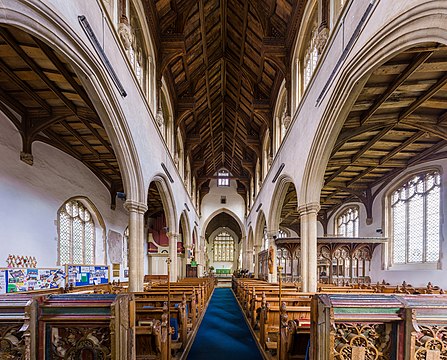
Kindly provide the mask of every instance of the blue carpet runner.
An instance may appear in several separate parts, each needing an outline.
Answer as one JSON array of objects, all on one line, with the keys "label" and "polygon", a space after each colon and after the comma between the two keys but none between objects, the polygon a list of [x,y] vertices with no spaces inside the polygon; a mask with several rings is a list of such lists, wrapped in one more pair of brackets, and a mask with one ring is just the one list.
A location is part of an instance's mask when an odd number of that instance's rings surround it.
[{"label": "blue carpet runner", "polygon": [[208,307],[188,356],[187,360],[261,360],[263,359],[253,338],[238,304],[230,288],[216,288],[208,306]]}]

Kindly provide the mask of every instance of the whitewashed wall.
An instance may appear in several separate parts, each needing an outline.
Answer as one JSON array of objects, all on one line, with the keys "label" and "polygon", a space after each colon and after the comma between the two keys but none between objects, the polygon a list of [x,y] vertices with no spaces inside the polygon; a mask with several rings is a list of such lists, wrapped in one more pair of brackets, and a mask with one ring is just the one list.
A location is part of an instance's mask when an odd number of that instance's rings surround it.
[{"label": "whitewashed wall", "polygon": [[[57,263],[57,212],[61,205],[68,199],[75,196],[86,196],[96,206],[104,220],[106,225],[105,236],[110,229],[123,234],[129,217],[122,206],[121,200],[117,200],[117,208],[113,211],[110,207],[110,196],[108,191],[89,169],[80,162],[68,155],[54,148],[42,143],[33,143],[34,166],[30,166],[19,160],[19,156],[21,148],[21,139],[19,133],[4,115],[0,113],[0,220],[2,227],[0,234],[0,266],[5,266],[8,254],[36,256],[38,267],[54,267]],[[105,262],[105,252],[102,231],[97,233],[97,250],[96,261],[99,265]]]},{"label": "whitewashed wall", "polygon": [[[237,192],[237,186],[235,181],[230,181],[230,187],[217,187],[217,180],[212,180],[210,183],[210,191],[202,200],[202,213],[200,226],[204,232],[205,230],[204,225],[213,213],[220,209],[227,209],[234,213],[243,224],[245,215],[245,203],[243,198]],[[226,196],[226,204],[221,204],[221,196]]]}]

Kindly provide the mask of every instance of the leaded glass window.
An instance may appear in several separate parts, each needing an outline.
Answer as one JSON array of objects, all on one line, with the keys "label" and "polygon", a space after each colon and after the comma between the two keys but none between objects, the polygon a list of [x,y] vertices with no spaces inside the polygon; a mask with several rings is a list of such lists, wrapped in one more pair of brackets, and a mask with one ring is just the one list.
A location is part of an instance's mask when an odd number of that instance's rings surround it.
[{"label": "leaded glass window", "polygon": [[391,208],[393,251],[393,262],[397,264],[414,263],[435,262],[439,260],[440,224],[440,174],[436,170],[415,176],[391,194]]},{"label": "leaded glass window", "polygon": [[227,232],[223,230],[214,240],[214,253],[213,257],[215,262],[220,261],[233,262],[234,260],[235,243],[233,237]]},{"label": "leaded glass window", "polygon": [[95,227],[94,222],[90,213],[81,202],[72,199],[63,205],[59,212],[59,264],[62,265],[69,263],[80,264],[95,264]]},{"label": "leaded glass window", "polygon": [[220,170],[218,173],[218,186],[228,186],[230,185],[229,172],[226,170]]},{"label": "leaded glass window", "polygon": [[350,237],[358,237],[359,219],[359,212],[357,207],[349,207],[340,214],[337,218],[337,233],[339,236]]}]

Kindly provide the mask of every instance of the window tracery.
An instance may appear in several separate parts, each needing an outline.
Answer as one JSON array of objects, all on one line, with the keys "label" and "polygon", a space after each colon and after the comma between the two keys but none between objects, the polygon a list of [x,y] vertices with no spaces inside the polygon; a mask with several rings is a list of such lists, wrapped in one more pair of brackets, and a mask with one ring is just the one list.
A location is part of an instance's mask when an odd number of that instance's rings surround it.
[{"label": "window tracery", "polygon": [[63,205],[59,211],[58,217],[59,231],[59,265],[71,263],[76,264],[95,264],[95,225],[91,213],[80,201],[74,200],[70,200]]},{"label": "window tracery", "polygon": [[440,179],[440,175],[438,171],[430,171],[413,177],[391,194],[391,213],[393,248],[393,262],[397,264],[416,263],[435,262],[439,260],[440,222],[440,192],[441,188]]},{"label": "window tracery", "polygon": [[233,262],[234,260],[235,243],[233,238],[228,232],[224,231],[217,235],[213,242],[214,252],[213,256],[215,262],[220,261]]},{"label": "window tracery", "polygon": [[337,218],[337,233],[339,236],[350,237],[358,237],[359,221],[359,211],[358,207],[349,207],[340,214]]}]

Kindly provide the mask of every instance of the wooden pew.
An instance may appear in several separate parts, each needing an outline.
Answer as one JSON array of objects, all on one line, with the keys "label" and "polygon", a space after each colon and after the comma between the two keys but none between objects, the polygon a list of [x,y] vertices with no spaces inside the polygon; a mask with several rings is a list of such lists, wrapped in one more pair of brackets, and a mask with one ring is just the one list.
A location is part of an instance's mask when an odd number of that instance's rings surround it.
[{"label": "wooden pew", "polygon": [[96,358],[109,357],[114,360],[118,355],[118,351],[126,351],[123,355],[128,356],[126,349],[118,349],[117,344],[127,343],[127,332],[114,330],[121,329],[120,316],[115,315],[120,313],[118,298],[123,297],[121,303],[127,303],[127,295],[65,294],[63,295],[55,295],[43,296],[36,298],[38,309],[39,334],[38,353],[38,359],[47,359],[60,357],[73,358],[80,358],[89,357]]},{"label": "wooden pew", "polygon": [[0,295],[0,327],[2,331],[1,335],[2,341],[0,352],[0,358],[5,359],[15,359],[24,358],[33,360],[37,359],[36,354],[36,340],[37,336],[35,331],[37,322],[36,317],[36,304],[31,295],[19,294],[13,294],[9,295]]},{"label": "wooden pew", "polygon": [[267,303],[261,307],[260,322],[259,341],[262,347],[267,350],[273,350],[275,354],[278,350],[280,334],[280,321],[284,322],[286,319],[295,321],[300,329],[305,329],[308,334],[310,333],[310,326],[311,306],[289,306],[287,307],[285,303],[282,303],[281,307],[277,306],[271,306]]}]

